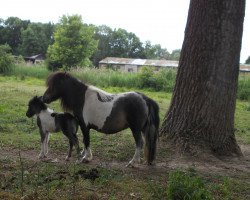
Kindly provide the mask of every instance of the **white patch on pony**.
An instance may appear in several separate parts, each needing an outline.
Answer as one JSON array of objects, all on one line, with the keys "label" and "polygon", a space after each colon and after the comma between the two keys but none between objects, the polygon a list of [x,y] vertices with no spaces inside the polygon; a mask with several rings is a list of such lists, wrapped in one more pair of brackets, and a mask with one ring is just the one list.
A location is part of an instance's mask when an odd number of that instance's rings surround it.
[{"label": "white patch on pony", "polygon": [[39,119],[40,117],[41,122],[41,126],[44,133],[47,132],[55,132],[56,128],[55,124],[55,120],[51,115],[52,112],[53,114],[53,110],[52,110],[48,108],[47,110],[42,110],[38,115]]},{"label": "white patch on pony", "polygon": [[[85,101],[83,109],[83,118],[86,125],[90,124],[94,125],[99,129],[101,130],[105,123],[106,119],[110,114],[112,110],[113,106],[117,99],[124,96],[124,94],[128,94],[126,93],[119,94],[117,95],[113,95],[102,90],[93,86],[89,86],[85,94]],[[112,100],[105,102],[101,102],[98,98],[97,94],[98,92],[102,100],[103,99],[107,99],[107,96],[111,96],[112,95]]]}]

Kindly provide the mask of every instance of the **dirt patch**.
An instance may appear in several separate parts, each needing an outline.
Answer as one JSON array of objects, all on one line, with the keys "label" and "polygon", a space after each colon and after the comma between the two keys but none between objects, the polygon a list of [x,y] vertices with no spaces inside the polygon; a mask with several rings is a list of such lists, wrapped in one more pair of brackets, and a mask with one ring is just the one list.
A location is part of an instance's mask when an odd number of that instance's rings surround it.
[{"label": "dirt patch", "polygon": [[[148,166],[144,164],[140,164],[134,168],[126,168],[126,162],[122,162],[114,161],[108,162],[100,158],[96,155],[94,155],[94,159],[88,163],[82,163],[82,165],[87,165],[94,169],[97,167],[103,167],[109,169],[115,169],[124,170],[124,172],[139,171],[144,172],[150,171],[151,174],[158,173],[167,172],[174,169],[179,169],[186,170],[192,168],[200,172],[208,175],[211,174],[215,175],[226,176],[243,179],[250,182],[250,145],[246,145],[242,144],[240,146],[244,156],[240,158],[220,159],[212,157],[208,157],[201,160],[193,157],[187,157],[175,155],[171,154],[164,162],[160,157],[156,164],[152,166]],[[20,154],[23,160],[24,159],[35,162],[53,162],[59,165],[76,162],[76,155],[73,155],[70,161],[65,161],[65,155],[61,153],[55,152],[57,153],[50,152],[47,158],[41,161],[38,157],[39,150],[22,150]],[[20,158],[19,155],[19,150],[9,148],[1,147],[1,158],[16,160],[17,163]],[[97,171],[85,172],[87,171],[79,171],[78,175],[85,178],[95,179],[99,176]]]}]

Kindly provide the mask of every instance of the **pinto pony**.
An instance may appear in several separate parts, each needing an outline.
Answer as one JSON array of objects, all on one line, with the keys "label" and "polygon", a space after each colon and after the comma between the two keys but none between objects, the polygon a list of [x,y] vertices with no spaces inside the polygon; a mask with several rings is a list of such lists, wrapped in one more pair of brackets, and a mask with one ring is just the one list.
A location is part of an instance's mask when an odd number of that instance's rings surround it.
[{"label": "pinto pony", "polygon": [[111,94],[104,91],[93,86],[89,86],[76,79],[71,75],[65,72],[56,72],[49,76],[46,83],[47,89],[43,96],[43,101],[46,103],[50,103],[60,98],[62,108],[66,111],[71,111],[78,120],[83,136],[84,148],[82,152],[82,158],[77,162],[87,162],[92,159],[92,155],[90,147],[90,138],[89,134],[90,128],[106,134],[111,134],[116,133],[127,128],[131,129],[136,144],[136,148],[134,156],[127,166],[131,165],[132,166],[137,163],[140,163],[140,152],[143,146],[143,142],[142,135],[145,142],[144,154],[148,165],[152,164],[155,159],[156,149],[156,142],[158,137],[159,119],[159,108],[156,102],[143,94],[135,92],[131,92],[115,94]]},{"label": "pinto pony", "polygon": [[79,144],[77,136],[78,124],[77,120],[70,114],[68,113],[56,113],[52,110],[47,107],[45,103],[42,102],[41,97],[34,96],[29,102],[28,105],[28,109],[26,113],[26,116],[30,118],[36,115],[37,119],[37,124],[39,128],[41,139],[41,151],[39,155],[39,158],[45,158],[47,153],[48,153],[48,148],[49,134],[52,133],[62,131],[65,136],[69,139],[69,150],[66,159],[67,161],[71,157],[73,146],[75,144],[78,155],[80,153]]}]

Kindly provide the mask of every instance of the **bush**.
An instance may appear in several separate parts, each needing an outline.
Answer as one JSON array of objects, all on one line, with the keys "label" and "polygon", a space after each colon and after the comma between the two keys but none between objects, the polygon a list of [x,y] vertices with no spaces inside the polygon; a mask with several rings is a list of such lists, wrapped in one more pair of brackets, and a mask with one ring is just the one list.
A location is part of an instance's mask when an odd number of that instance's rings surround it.
[{"label": "bush", "polygon": [[0,74],[6,74],[10,73],[13,69],[14,65],[14,60],[13,56],[9,53],[11,49],[9,46],[10,45],[0,45]]},{"label": "bush", "polygon": [[147,68],[146,66],[141,68],[139,74],[138,73],[139,83],[139,88],[154,88],[155,84],[156,86],[156,81],[154,76],[154,72],[152,68],[148,67]]},{"label": "bush", "polygon": [[167,195],[168,199],[173,200],[202,200],[208,200],[212,199],[210,192],[206,189],[204,183],[201,178],[196,175],[195,174],[190,172],[186,174],[183,172],[179,171],[175,171],[169,174],[169,182],[167,190]]}]

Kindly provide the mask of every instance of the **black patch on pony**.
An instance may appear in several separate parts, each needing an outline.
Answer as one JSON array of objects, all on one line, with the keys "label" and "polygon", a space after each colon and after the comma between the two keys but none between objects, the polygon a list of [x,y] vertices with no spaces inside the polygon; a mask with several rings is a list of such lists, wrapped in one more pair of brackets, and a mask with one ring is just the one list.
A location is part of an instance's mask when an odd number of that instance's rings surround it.
[{"label": "black patch on pony", "polygon": [[109,102],[113,100],[114,99],[113,95],[104,95],[103,93],[102,97],[97,91],[97,97],[100,102]]}]

